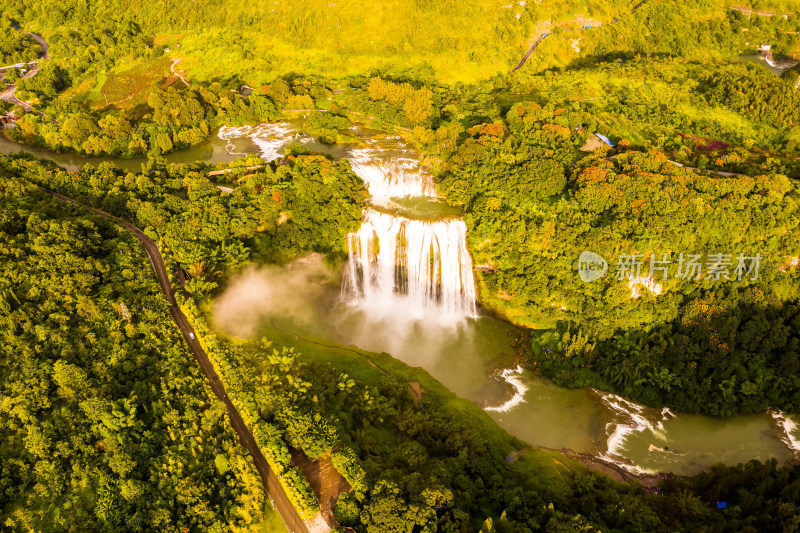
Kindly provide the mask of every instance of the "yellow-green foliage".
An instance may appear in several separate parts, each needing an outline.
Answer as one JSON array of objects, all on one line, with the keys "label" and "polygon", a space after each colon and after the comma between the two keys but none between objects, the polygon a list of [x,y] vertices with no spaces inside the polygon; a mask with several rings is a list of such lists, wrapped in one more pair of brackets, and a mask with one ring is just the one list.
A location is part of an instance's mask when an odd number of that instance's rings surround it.
[{"label": "yellow-green foliage", "polygon": [[[618,53],[675,54],[696,58],[728,56],[746,51],[754,39],[772,43],[782,52],[800,49],[795,18],[751,16],[732,10],[724,0],[666,0],[642,3],[635,0],[522,1],[518,0],[404,0],[331,2],[327,0],[300,0],[292,2],[235,2],[231,0],[208,0],[201,9],[193,0],[146,3],[133,12],[124,0],[89,0],[64,12],[60,0],[45,0],[32,4],[23,0],[6,0],[3,7],[41,29],[82,31],[88,22],[125,17],[150,35],[156,50],[181,43],[180,55],[186,59],[185,67],[197,81],[239,75],[252,83],[265,83],[290,72],[346,76],[394,66],[408,67],[431,66],[439,79],[449,82],[472,82],[508,72],[532,43],[544,32],[553,33],[530,58],[527,72],[565,65],[582,58]],[[761,2],[758,9],[790,14],[796,12],[785,2]]]},{"label": "yellow-green foliage", "polygon": [[169,60],[165,57],[160,57],[153,60],[138,61],[132,64],[125,64],[108,72],[106,80],[102,87],[101,92],[109,104],[113,104],[118,107],[129,108],[145,101],[149,92],[157,82],[170,76]]},{"label": "yellow-green foliage", "polygon": [[385,100],[398,107],[402,107],[408,119],[414,123],[418,124],[430,117],[433,112],[432,98],[433,94],[431,90],[427,88],[414,89],[409,83],[398,84],[375,77],[370,80],[368,87],[369,96],[371,100]]},{"label": "yellow-green foliage", "polygon": [[226,354],[240,349],[232,344],[224,345],[211,331],[196,306],[194,300],[187,300],[180,306],[197,333],[197,337],[207,354],[220,380],[247,427],[251,430],[257,445],[264,455],[271,469],[279,478],[280,483],[289,499],[302,518],[307,519],[316,514],[319,508],[319,503],[309,483],[303,476],[299,469],[290,465],[290,455],[277,427],[261,420],[258,406],[244,384],[245,378],[241,375],[242,370]]}]

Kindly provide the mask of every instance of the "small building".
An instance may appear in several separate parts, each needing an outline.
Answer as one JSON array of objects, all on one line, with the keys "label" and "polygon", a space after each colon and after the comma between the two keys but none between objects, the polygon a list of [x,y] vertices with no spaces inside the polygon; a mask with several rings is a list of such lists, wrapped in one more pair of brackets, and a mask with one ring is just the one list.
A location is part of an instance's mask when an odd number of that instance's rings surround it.
[{"label": "small building", "polygon": [[599,149],[603,147],[604,143],[600,139],[593,135],[590,135],[584,144],[580,149],[581,151],[586,152],[592,152]]},{"label": "small building", "polygon": [[14,117],[11,115],[6,115],[4,116],[0,115],[0,130],[9,129],[14,128],[16,122]]},{"label": "small building", "polygon": [[771,45],[763,44],[759,46],[759,52],[763,53],[767,53],[771,51]]},{"label": "small building", "polygon": [[606,144],[611,147],[615,146],[607,137],[601,134],[597,133],[594,135]]}]

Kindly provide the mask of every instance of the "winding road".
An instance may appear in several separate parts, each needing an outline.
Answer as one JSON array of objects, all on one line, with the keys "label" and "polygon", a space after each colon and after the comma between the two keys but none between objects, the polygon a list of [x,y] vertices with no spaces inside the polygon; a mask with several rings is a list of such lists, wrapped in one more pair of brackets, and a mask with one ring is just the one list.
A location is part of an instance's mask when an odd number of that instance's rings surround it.
[{"label": "winding road", "polygon": [[180,72],[175,69],[176,65],[184,59],[182,57],[178,57],[172,59],[170,67],[171,72],[178,78],[187,86],[191,85],[184,77]]},{"label": "winding road", "polygon": [[[18,99],[15,95],[17,88],[17,84],[11,84],[6,87],[4,91],[0,92],[0,100],[4,100],[14,105],[20,106],[27,112],[33,112],[33,108],[28,104]],[[22,30],[18,30],[29,36],[38,42],[43,48],[43,55],[41,59],[49,59],[49,45],[42,36]],[[39,71],[40,67],[40,63],[36,62],[31,70],[23,75],[21,79],[28,79],[34,77]],[[37,114],[42,117],[45,116],[40,112],[36,111]]]},{"label": "winding road", "polygon": [[[541,34],[528,49],[516,66],[508,73],[511,74],[520,69],[543,40],[549,35],[556,32],[558,30],[555,29],[549,30]],[[587,22],[590,20],[579,17],[577,19],[565,22],[557,23],[556,26],[560,26],[564,24],[581,23],[582,21]],[[596,28],[603,26],[602,21],[595,21],[598,23],[585,25],[581,30]],[[632,9],[630,13],[633,14],[644,4],[646,0],[642,0],[636,5]],[[613,25],[619,22],[619,18],[615,18],[607,25]]]},{"label": "winding road", "polygon": [[142,244],[150,260],[162,290],[170,304],[170,312],[175,323],[178,327],[214,393],[226,406],[231,424],[238,435],[241,443],[251,453],[255,465],[261,477],[263,486],[275,509],[280,515],[288,530],[293,533],[310,533],[309,528],[294,508],[279,482],[277,476],[273,473],[256,443],[253,436],[229,398],[207,355],[200,344],[193,329],[180,309],[169,281],[163,259],[156,243],[135,226],[120,218],[95,208],[86,205],[53,191],[40,186],[43,191],[59,201],[78,205],[104,218],[112,220],[131,232]]}]

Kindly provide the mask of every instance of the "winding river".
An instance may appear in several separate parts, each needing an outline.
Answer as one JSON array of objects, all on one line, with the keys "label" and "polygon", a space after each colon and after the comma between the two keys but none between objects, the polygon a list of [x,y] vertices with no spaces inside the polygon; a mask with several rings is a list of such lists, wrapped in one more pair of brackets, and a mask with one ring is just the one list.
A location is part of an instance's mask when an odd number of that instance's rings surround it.
[{"label": "winding river", "polygon": [[[721,419],[648,408],[612,394],[591,389],[569,390],[557,386],[516,365],[517,356],[511,342],[519,333],[514,326],[482,314],[476,304],[472,264],[466,246],[466,228],[457,211],[438,199],[432,177],[422,168],[418,156],[396,139],[375,136],[373,132],[359,131],[364,142],[359,145],[324,145],[300,132],[296,123],[283,123],[221,128],[216,137],[187,151],[165,156],[169,162],[229,162],[244,154],[259,154],[265,159],[278,158],[288,143],[299,142],[337,158],[346,157],[368,186],[372,198],[364,213],[362,228],[349,237],[350,254],[339,284],[325,284],[303,303],[304,313],[270,318],[270,322],[301,335],[323,337],[371,351],[386,352],[411,365],[421,367],[457,394],[480,405],[507,431],[530,444],[553,449],[565,448],[597,455],[634,473],[668,472],[691,475],[717,462],[733,465],[753,459],[786,461],[800,456],[800,418],[776,411]],[[129,170],[140,170],[141,160],[83,157],[73,154],[55,154],[18,145],[0,137],[0,154],[25,151],[73,170],[85,164],[109,161]]]}]

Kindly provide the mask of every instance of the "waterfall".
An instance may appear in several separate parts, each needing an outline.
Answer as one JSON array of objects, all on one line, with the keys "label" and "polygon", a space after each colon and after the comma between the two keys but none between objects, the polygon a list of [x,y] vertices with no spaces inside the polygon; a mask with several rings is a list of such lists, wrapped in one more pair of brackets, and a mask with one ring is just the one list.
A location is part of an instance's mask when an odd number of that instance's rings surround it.
[{"label": "waterfall", "polygon": [[349,235],[349,258],[344,285],[345,294],[360,304],[376,317],[387,317],[399,311],[408,313],[414,318],[422,318],[427,315],[426,311],[435,311],[436,317],[446,321],[476,316],[475,291],[471,260],[466,245],[466,226],[461,219],[448,219],[433,221],[413,220],[380,212],[372,208],[366,208],[360,231]]},{"label": "waterfall", "polygon": [[355,173],[363,179],[367,186],[372,197],[379,199],[387,199],[392,197],[421,196],[436,197],[436,190],[432,178],[422,169],[418,160],[410,156],[407,151],[397,150],[395,154],[387,156],[386,152],[378,148],[367,147],[353,150],[349,156],[351,167]]},{"label": "waterfall", "polygon": [[798,425],[788,414],[776,409],[770,409],[768,413],[776,427],[780,430],[779,439],[795,454],[800,453],[800,431],[798,431]]},{"label": "waterfall", "polygon": [[259,155],[266,161],[271,161],[280,157],[283,149],[294,140],[297,134],[297,128],[289,123],[283,122],[259,124],[255,126],[246,125],[237,127],[231,126],[222,126],[217,134],[219,138],[227,141],[226,149],[230,154],[247,155],[247,152],[237,152],[233,141],[241,139],[248,139],[259,148]]}]

